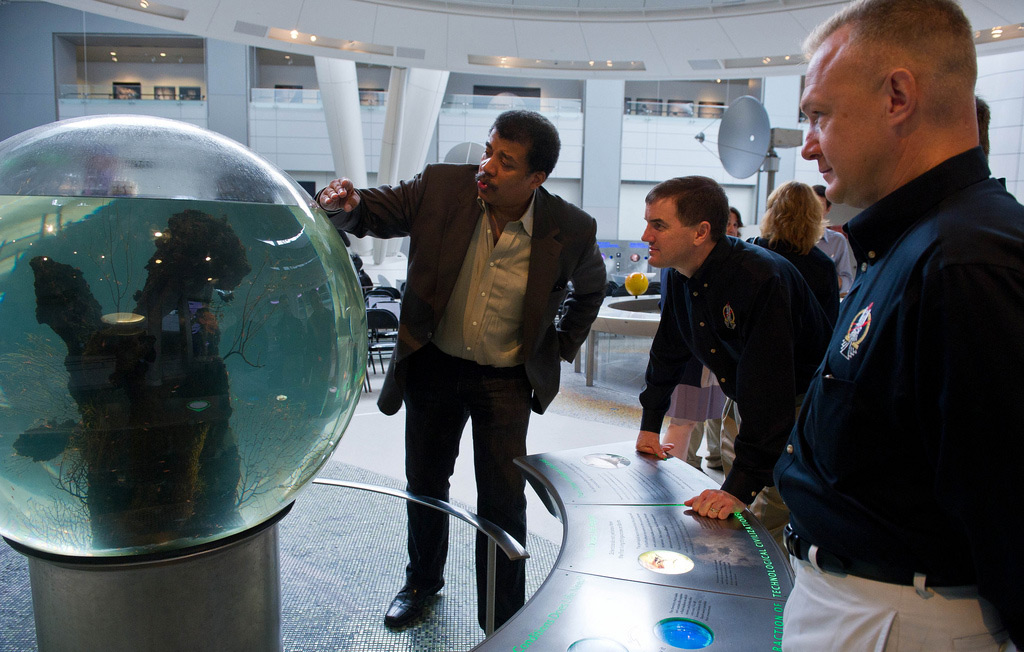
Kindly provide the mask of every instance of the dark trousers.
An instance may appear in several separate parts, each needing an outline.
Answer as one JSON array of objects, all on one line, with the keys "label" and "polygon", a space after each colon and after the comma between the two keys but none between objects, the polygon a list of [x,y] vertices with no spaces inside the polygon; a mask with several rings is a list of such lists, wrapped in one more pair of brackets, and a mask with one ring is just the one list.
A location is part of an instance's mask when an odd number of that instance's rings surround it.
[{"label": "dark trousers", "polygon": [[[407,491],[447,501],[461,436],[468,419],[472,420],[473,447],[477,492],[477,514],[500,527],[524,545],[526,536],[525,479],[512,460],[526,454],[526,440],[532,390],[523,366],[500,368],[484,366],[444,354],[431,344],[410,356],[404,400],[406,407],[406,461]],[[428,589],[441,582],[448,549],[448,514],[408,502],[408,549],[407,584]],[[525,561],[510,562],[498,549],[496,569],[495,627],[502,625],[525,603]],[[476,537],[476,565],[479,623],[485,626],[487,538],[479,532]]]}]

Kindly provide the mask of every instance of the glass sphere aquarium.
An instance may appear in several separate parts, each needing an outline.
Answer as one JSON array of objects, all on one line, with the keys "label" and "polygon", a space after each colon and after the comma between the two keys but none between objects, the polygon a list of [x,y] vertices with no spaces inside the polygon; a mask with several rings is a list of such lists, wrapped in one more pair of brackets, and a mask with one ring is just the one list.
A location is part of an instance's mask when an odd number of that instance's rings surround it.
[{"label": "glass sphere aquarium", "polygon": [[176,550],[221,539],[263,523],[285,508],[330,457],[351,417],[365,375],[366,331],[363,297],[347,249],[318,206],[283,172],[233,140],[182,122],[141,116],[99,116],[57,122],[24,132],[0,144],[0,534],[35,550],[69,556],[124,556]]}]

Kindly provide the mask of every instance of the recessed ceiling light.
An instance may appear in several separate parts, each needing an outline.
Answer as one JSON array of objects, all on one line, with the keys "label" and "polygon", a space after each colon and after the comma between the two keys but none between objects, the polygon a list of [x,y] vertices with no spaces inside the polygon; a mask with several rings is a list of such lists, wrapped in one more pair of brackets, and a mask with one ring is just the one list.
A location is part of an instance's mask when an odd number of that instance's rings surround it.
[{"label": "recessed ceiling light", "polygon": [[160,57],[166,57],[166,53],[165,52],[161,52],[160,55]]},{"label": "recessed ceiling light", "polygon": [[267,34],[270,39],[292,43],[298,41],[307,40],[319,48],[323,47],[334,49],[371,54],[378,54],[388,56],[395,56],[395,47],[357,41],[344,41],[327,37],[321,38],[311,34],[302,33],[296,29],[287,30],[280,28],[269,28]]},{"label": "recessed ceiling light", "polygon": [[1002,25],[984,29],[974,33],[974,42],[979,45],[996,41],[1005,41],[1009,39],[1021,38],[1024,34],[1024,23],[1018,23],[1010,25]]},{"label": "recessed ceiling light", "polygon": [[471,55],[467,57],[467,62],[473,65],[492,66],[507,68],[542,69],[603,71],[608,70],[645,70],[644,62],[640,61],[605,61],[606,68],[595,68],[596,60],[556,60],[528,59],[517,57],[485,55]]},{"label": "recessed ceiling light", "polygon": [[144,11],[149,15],[154,15],[177,20],[184,20],[188,14],[188,10],[183,9],[170,5],[159,3],[153,0],[96,0],[94,1],[135,11]]}]

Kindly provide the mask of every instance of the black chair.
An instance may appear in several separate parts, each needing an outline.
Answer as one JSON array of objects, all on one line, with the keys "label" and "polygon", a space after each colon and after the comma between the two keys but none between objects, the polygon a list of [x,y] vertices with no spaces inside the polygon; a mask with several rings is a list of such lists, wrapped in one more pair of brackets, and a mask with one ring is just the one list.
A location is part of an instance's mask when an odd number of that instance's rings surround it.
[{"label": "black chair", "polygon": [[399,325],[399,318],[387,309],[366,309],[368,333],[368,360],[374,373],[376,373],[376,365],[374,361],[375,354],[380,362],[382,371],[385,369],[383,362],[385,355],[390,359],[396,345]]},{"label": "black chair", "polygon": [[607,297],[615,296],[614,293],[619,287],[619,285],[613,281],[609,280],[607,283],[606,294]]},{"label": "black chair", "polygon": [[396,288],[385,286],[376,286],[366,292],[365,297],[376,296],[387,296],[396,300],[400,300],[402,295],[400,291]]}]

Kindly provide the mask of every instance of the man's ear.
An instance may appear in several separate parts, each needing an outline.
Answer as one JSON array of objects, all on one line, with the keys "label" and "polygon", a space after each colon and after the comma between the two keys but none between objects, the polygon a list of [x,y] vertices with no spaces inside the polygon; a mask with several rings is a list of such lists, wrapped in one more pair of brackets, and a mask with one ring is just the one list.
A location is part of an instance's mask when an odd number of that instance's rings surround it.
[{"label": "man's ear", "polygon": [[694,245],[700,245],[709,240],[711,231],[710,223],[706,221],[702,221],[697,226],[694,238]]},{"label": "man's ear", "polygon": [[530,185],[531,189],[535,189],[543,184],[546,180],[548,176],[546,172],[540,171],[535,171],[531,173],[531,180]]},{"label": "man's ear", "polygon": [[884,91],[887,97],[886,112],[891,124],[895,125],[906,123],[915,113],[919,98],[919,91],[916,80],[912,72],[904,68],[899,68],[890,72],[885,81]]}]

